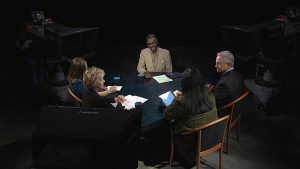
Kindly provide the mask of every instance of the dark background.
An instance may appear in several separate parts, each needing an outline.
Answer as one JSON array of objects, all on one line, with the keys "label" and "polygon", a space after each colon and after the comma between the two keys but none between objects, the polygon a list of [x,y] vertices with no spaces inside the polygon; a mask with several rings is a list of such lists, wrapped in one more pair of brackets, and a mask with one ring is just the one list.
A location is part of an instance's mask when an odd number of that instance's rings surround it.
[{"label": "dark background", "polygon": [[276,18],[277,15],[286,14],[287,7],[295,4],[297,0],[273,1],[252,0],[240,1],[223,1],[211,0],[207,1],[193,0],[182,1],[176,0],[157,0],[147,1],[143,0],[125,1],[110,0],[100,1],[85,0],[83,1],[60,1],[56,0],[48,1],[40,1],[30,0],[10,4],[14,14],[9,20],[14,21],[13,33],[17,31],[24,18],[30,11],[39,10],[43,10],[45,14],[46,18],[50,18],[54,21],[72,27],[83,27],[96,26],[100,28],[99,41],[100,44],[144,44],[144,38],[147,33],[156,33],[159,38],[160,43],[169,46],[202,45],[202,47],[213,46],[220,44],[220,34],[219,25],[248,24],[253,24]]},{"label": "dark background", "polygon": [[[0,118],[1,146],[22,140],[31,138],[32,132],[39,118],[41,106],[46,104],[59,105],[60,100],[55,97],[61,93],[51,88],[50,84],[41,84],[41,90],[31,89],[29,67],[24,62],[21,56],[15,55],[14,46],[15,37],[19,31],[24,20],[31,11],[40,10],[44,11],[46,18],[50,18],[54,21],[72,27],[99,27],[99,41],[97,51],[97,57],[88,60],[89,66],[94,65],[105,69],[108,75],[109,71],[136,71],[140,49],[145,47],[145,35],[151,32],[157,34],[161,46],[170,50],[174,67],[181,66],[187,66],[194,62],[206,76],[215,73],[214,65],[216,52],[222,50],[223,45],[220,30],[220,25],[237,25],[241,24],[250,25],[270,20],[281,14],[286,14],[287,7],[295,4],[299,4],[299,0],[272,1],[268,0],[254,0],[224,1],[210,0],[206,1],[196,0],[154,0],[150,1],[138,0],[131,1],[101,0],[62,1],[56,0],[47,1],[37,0],[20,1],[11,0],[1,2],[3,19],[1,21],[4,32],[1,38],[2,44],[9,44],[12,50],[8,53],[2,52],[0,65],[0,75],[2,91],[1,96],[5,100],[0,108]],[[239,157],[258,162],[253,168],[269,163],[276,164],[280,163],[291,165],[295,164],[299,158],[299,107],[300,92],[299,83],[299,59],[296,55],[296,58],[290,59],[282,66],[276,67],[282,80],[282,93],[279,100],[273,99],[269,105],[273,106],[268,117],[264,115],[268,112],[257,111],[254,103],[250,105],[248,112],[244,114],[241,131],[248,135],[241,140],[247,147],[238,146],[237,150],[245,150],[243,154],[238,154]],[[1,151],[2,160],[10,165],[18,166],[32,163],[31,154],[31,144],[26,144],[28,150],[24,151],[17,147],[8,153]],[[239,69],[245,78],[251,78],[255,77],[256,61],[238,61],[235,68]],[[155,161],[158,152],[164,151],[156,146],[161,144],[161,136],[160,138],[145,150],[148,161]],[[284,158],[276,156],[278,152],[285,154]],[[21,155],[26,161],[17,160]],[[169,156],[162,153],[164,159]],[[292,54],[293,48],[287,50]],[[299,46],[295,55],[299,54]],[[107,83],[112,79],[107,78]],[[272,151],[276,146],[276,152]]]}]

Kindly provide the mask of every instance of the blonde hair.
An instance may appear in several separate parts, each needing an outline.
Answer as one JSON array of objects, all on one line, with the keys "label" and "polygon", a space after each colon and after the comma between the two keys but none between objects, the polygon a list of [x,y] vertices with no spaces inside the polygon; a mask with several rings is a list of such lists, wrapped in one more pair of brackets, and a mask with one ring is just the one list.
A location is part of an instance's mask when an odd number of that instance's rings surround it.
[{"label": "blonde hair", "polygon": [[102,79],[103,80],[105,74],[104,70],[98,67],[92,66],[93,67],[89,68],[84,72],[83,77],[83,83],[85,88],[90,88],[96,91],[98,91],[100,86],[99,87],[99,83]]}]

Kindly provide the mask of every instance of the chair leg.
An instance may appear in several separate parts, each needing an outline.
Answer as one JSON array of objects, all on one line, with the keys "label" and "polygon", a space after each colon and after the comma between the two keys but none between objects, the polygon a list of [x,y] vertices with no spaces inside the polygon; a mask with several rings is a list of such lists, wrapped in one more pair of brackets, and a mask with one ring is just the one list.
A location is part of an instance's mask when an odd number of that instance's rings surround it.
[{"label": "chair leg", "polygon": [[200,169],[201,157],[198,157],[197,155],[196,164],[197,162],[196,166],[198,166],[195,168]]},{"label": "chair leg", "polygon": [[219,169],[222,169],[222,156],[223,150],[222,146],[219,150]]},{"label": "chair leg", "polygon": [[226,149],[225,153],[228,154],[229,154],[229,144],[230,136],[230,132],[231,128],[229,126],[227,130],[226,141]]},{"label": "chair leg", "polygon": [[240,138],[240,117],[238,117],[237,124],[236,128],[237,126],[237,140],[241,139]]},{"label": "chair leg", "polygon": [[173,161],[174,148],[174,144],[173,139],[172,137],[170,148],[170,160],[169,162],[170,164],[169,163],[170,167],[172,167]]}]

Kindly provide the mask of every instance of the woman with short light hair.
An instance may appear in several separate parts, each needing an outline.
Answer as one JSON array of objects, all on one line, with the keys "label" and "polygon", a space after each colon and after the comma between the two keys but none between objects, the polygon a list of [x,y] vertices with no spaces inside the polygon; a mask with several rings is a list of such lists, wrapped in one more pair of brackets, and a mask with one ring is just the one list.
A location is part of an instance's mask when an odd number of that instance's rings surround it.
[{"label": "woman with short light hair", "polygon": [[104,78],[105,74],[104,70],[98,67],[92,66],[94,67],[89,68],[84,72],[83,79],[83,83],[85,88],[83,94],[82,101],[83,107],[87,107],[92,108],[96,107],[101,108],[114,108],[114,106],[110,103],[117,103],[117,108],[122,109],[123,109],[122,105],[120,104],[124,102],[124,96],[120,95],[111,94],[106,96],[102,96],[98,93],[101,92],[105,88],[104,84],[105,82]]}]

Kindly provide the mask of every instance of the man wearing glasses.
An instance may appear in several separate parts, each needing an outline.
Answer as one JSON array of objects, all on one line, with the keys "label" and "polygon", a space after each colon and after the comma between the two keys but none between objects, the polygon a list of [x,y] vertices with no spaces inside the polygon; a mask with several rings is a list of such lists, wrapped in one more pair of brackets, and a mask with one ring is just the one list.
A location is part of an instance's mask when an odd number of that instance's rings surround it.
[{"label": "man wearing glasses", "polygon": [[162,72],[171,73],[172,71],[172,63],[170,54],[169,50],[158,47],[158,41],[156,35],[152,34],[147,34],[146,39],[147,48],[141,50],[140,54],[139,63],[138,61],[137,71],[140,73],[144,73],[145,77],[147,77],[149,72]]}]

